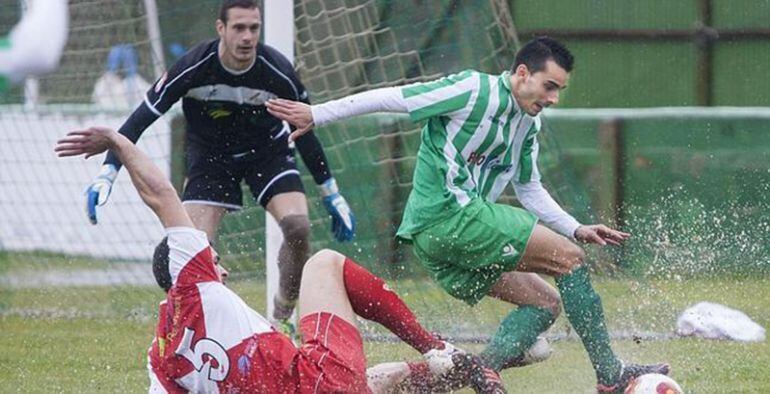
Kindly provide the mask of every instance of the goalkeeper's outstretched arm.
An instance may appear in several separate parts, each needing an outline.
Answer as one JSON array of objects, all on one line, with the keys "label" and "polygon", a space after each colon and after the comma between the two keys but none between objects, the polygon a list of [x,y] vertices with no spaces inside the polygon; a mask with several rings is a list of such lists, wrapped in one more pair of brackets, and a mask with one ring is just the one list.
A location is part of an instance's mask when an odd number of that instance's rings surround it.
[{"label": "goalkeeper's outstretched arm", "polygon": [[56,69],[66,41],[68,28],[68,8],[66,0],[33,1],[31,8],[9,34],[5,49],[0,48],[0,76],[4,75],[13,83],[19,82],[28,76],[48,73]]},{"label": "goalkeeper's outstretched arm", "polygon": [[159,218],[164,227],[194,227],[181,202],[173,186],[149,157],[140,150],[127,138],[111,129],[100,127],[94,127],[84,130],[71,132],[64,138],[58,141],[55,150],[59,157],[63,157],[83,155],[87,158],[108,150],[114,153],[121,161],[128,171],[132,181],[145,204],[149,206]]}]

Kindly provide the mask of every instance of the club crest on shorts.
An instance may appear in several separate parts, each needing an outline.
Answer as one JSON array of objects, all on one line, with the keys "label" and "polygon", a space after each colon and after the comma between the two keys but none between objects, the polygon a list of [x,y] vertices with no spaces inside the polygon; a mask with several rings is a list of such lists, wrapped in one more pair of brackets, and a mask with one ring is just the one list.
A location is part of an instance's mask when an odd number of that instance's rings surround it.
[{"label": "club crest on shorts", "polygon": [[505,245],[502,249],[502,256],[506,257],[510,257],[515,255],[518,253],[514,246],[510,243]]},{"label": "club crest on shorts", "polygon": [[239,359],[237,364],[239,371],[242,375],[248,375],[250,371],[251,360],[250,359],[246,354],[242,354]]}]

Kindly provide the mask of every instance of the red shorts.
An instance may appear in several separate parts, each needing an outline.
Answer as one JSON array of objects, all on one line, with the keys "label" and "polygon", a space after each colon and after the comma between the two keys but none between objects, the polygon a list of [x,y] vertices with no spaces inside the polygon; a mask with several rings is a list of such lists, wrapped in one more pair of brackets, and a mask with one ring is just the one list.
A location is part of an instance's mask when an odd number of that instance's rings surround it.
[{"label": "red shorts", "polygon": [[305,316],[300,322],[299,328],[303,338],[303,343],[300,348],[295,347],[286,335],[276,332],[256,334],[229,350],[230,360],[230,372],[225,382],[219,384],[220,391],[225,392],[234,391],[271,394],[276,393],[286,394],[301,393],[369,393],[366,377],[366,363],[361,336],[356,327],[337,316],[324,312]]},{"label": "red shorts", "polygon": [[299,358],[297,368],[299,374],[300,393],[328,393],[332,392],[359,393],[369,393],[366,377],[366,362],[361,335],[355,326],[335,315],[325,312],[320,312],[303,317],[299,323],[299,329],[302,336],[303,342],[299,350]]}]

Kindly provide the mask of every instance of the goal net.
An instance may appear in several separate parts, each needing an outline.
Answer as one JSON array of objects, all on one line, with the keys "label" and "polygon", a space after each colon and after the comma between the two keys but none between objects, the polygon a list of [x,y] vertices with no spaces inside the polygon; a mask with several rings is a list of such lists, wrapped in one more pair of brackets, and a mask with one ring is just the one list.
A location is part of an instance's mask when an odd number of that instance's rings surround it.
[{"label": "goal net", "polygon": [[[150,319],[160,292],[154,285],[148,262],[155,244],[162,236],[162,227],[140,200],[124,170],[119,176],[107,205],[99,210],[99,225],[89,225],[84,212],[84,189],[97,172],[102,158],[58,160],[52,152],[54,142],[68,131],[89,125],[119,126],[158,74],[184,48],[214,36],[213,22],[220,1],[206,0],[162,2],[156,10],[154,1],[70,0],[70,36],[59,71],[11,90],[0,105],[0,283],[19,302],[0,303],[0,313],[12,315],[36,310],[25,294],[43,289],[54,294],[65,294],[44,311],[72,310],[64,300],[82,292],[109,300],[94,315],[119,318],[128,310]],[[295,64],[314,101],[319,102],[378,87],[428,80],[468,68],[496,74],[510,66],[518,41],[506,1],[461,2],[407,2],[391,0],[308,0],[295,2]],[[359,219],[355,242],[340,245],[331,238],[330,224],[310,177],[304,176],[311,211],[313,250],[328,247],[342,251],[387,279],[417,312],[428,327],[456,337],[488,336],[509,307],[486,301],[474,310],[447,296],[427,276],[408,248],[393,238],[410,188],[420,129],[405,117],[377,115],[356,119],[318,130],[341,190]],[[242,279],[233,285],[259,310],[264,300],[265,219],[262,208],[248,198],[243,211],[226,216],[220,231],[219,248],[227,267]],[[184,176],[180,110],[174,108],[144,133],[138,144],[179,187]],[[581,208],[579,188],[569,176],[560,176],[550,189],[572,208]],[[0,0],[0,30],[7,31],[22,13],[17,0]],[[558,150],[546,132],[541,166],[546,173],[558,163]],[[131,293],[135,306],[125,305],[125,293]],[[514,201],[509,192],[504,201]]]}]

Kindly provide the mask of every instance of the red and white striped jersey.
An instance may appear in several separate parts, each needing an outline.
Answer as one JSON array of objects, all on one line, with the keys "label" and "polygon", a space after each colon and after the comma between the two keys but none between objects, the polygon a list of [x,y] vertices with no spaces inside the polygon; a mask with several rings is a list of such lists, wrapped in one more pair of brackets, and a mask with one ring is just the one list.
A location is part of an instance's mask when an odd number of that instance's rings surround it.
[{"label": "red and white striped jersey", "polygon": [[263,367],[265,359],[253,356],[256,351],[268,344],[260,344],[260,339],[270,339],[280,354],[276,355],[276,359],[289,357],[293,346],[286,346],[287,339],[281,339],[266,319],[247,305],[241,298],[221,283],[212,251],[205,233],[192,228],[168,228],[169,268],[173,285],[168,293],[167,299],[160,304],[159,319],[155,338],[148,353],[148,366],[151,382],[150,392],[215,392],[236,391],[256,373],[253,369],[273,369]]}]

